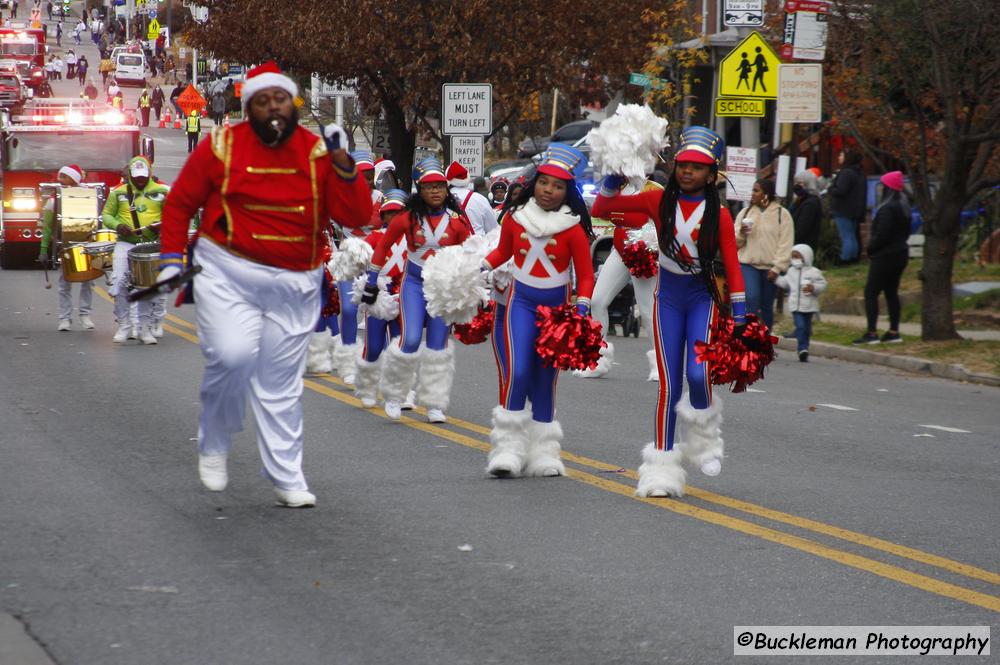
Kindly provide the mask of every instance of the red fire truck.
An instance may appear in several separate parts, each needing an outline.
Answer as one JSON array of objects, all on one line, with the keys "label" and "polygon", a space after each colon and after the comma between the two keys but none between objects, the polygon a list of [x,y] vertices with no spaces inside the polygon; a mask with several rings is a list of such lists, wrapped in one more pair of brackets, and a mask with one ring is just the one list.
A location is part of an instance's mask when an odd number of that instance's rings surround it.
[{"label": "red fire truck", "polygon": [[38,88],[45,79],[46,38],[44,29],[40,28],[20,27],[0,27],[0,58],[7,59],[13,59],[29,63],[30,71],[21,73],[25,84],[37,92]]},{"label": "red fire truck", "polygon": [[120,183],[122,170],[131,158],[140,154],[154,160],[153,138],[141,134],[135,121],[103,104],[87,99],[32,99],[18,118],[0,114],[0,164],[2,181],[0,217],[0,267],[32,266],[39,252],[41,233],[39,218],[43,203],[38,184],[56,182],[59,167],[76,163],[86,171],[85,183],[106,183],[106,191]]}]

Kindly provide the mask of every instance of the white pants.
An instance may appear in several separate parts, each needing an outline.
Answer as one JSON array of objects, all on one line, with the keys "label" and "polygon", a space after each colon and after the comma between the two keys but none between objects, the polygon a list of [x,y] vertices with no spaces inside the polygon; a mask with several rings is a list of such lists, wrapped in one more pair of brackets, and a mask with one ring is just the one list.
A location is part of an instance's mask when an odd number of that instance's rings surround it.
[{"label": "white pants", "polygon": [[[636,300],[639,307],[643,324],[651,332],[653,322],[652,315],[654,293],[656,284],[656,278],[636,278],[631,275],[618,252],[613,250],[600,269],[593,293],[591,306],[593,317],[601,322],[606,336],[609,326],[608,306],[631,279]],[[650,333],[650,339],[654,336]]]},{"label": "white pants", "polygon": [[309,341],[320,312],[321,269],[306,271],[285,270],[259,264],[238,257],[205,238],[198,245],[195,261],[203,269],[194,282],[199,340],[206,366],[201,388],[202,411],[199,424],[199,451],[203,454],[226,454],[232,443],[232,435],[242,430],[248,395],[256,424],[258,445],[266,476],[278,487],[287,490],[307,490],[307,484],[301,468],[303,444],[302,381]]},{"label": "white pants", "polygon": [[[73,282],[66,281],[62,270],[58,269],[58,295],[59,301],[58,315],[60,320],[70,320],[73,314],[72,297],[72,286]],[[80,315],[89,315],[92,308],[93,281],[80,282],[80,290],[78,304],[78,310]]]},{"label": "white pants", "polygon": [[128,259],[128,251],[136,245],[123,241],[118,241],[114,248],[112,272],[112,285],[108,292],[114,297],[114,316],[120,326],[129,323],[143,325],[151,325],[161,322],[165,315],[166,294],[161,295],[134,303],[129,303],[127,299],[129,293],[130,279],[130,271]]}]

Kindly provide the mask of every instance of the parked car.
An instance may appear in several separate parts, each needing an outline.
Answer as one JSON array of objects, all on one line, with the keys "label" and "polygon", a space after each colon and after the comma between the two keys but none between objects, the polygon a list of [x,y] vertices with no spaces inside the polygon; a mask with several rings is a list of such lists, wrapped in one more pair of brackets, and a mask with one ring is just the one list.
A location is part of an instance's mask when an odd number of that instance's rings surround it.
[{"label": "parked car", "polygon": [[513,160],[504,160],[492,163],[484,169],[484,175],[489,181],[500,177],[504,177],[509,179],[518,175],[524,167],[532,163],[532,159],[517,159]]},{"label": "parked car", "polygon": [[518,145],[518,157],[532,157],[544,151],[550,142],[572,144],[583,138],[593,128],[597,126],[597,122],[590,120],[582,120],[569,123],[560,127],[550,137],[541,137],[527,138]]}]

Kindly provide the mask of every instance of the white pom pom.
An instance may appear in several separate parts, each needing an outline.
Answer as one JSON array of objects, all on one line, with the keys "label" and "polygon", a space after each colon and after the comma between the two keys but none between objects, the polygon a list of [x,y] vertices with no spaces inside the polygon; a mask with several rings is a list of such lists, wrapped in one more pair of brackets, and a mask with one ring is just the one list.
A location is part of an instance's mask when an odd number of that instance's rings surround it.
[{"label": "white pom pom", "polygon": [[428,315],[442,317],[448,323],[468,323],[479,312],[479,306],[488,300],[488,295],[480,269],[482,257],[477,253],[467,252],[463,246],[450,246],[439,250],[425,262],[423,270],[424,293]]},{"label": "white pom pom", "polygon": [[352,302],[358,306],[360,310],[366,310],[368,314],[376,318],[388,321],[396,319],[399,314],[399,294],[390,294],[388,290],[389,280],[381,274],[377,280],[379,291],[375,303],[370,305],[362,303],[361,300],[367,280],[367,275],[360,275],[353,280],[351,295]]},{"label": "white pom pom", "polygon": [[373,254],[373,250],[370,244],[360,237],[350,237],[341,242],[340,246],[328,263],[328,267],[334,280],[338,282],[349,281],[366,272],[369,263]]},{"label": "white pom pom", "polygon": [[620,174],[634,182],[640,182],[654,170],[659,152],[670,143],[666,134],[668,124],[666,120],[656,116],[648,106],[631,104],[618,106],[615,115],[602,121],[599,126],[589,132],[588,141],[591,148],[591,159],[595,169],[599,175]]},{"label": "white pom pom", "polygon": [[640,229],[640,237],[645,243],[648,248],[654,251],[658,251],[658,235],[656,227],[653,222],[648,222]]}]

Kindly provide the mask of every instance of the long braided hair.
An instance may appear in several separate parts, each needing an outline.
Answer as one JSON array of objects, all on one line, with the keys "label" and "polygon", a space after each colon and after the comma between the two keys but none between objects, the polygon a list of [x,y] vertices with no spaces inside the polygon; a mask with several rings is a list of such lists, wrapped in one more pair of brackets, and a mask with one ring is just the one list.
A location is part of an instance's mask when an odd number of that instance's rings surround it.
[{"label": "long braided hair", "polygon": [[[707,183],[704,190],[705,206],[697,242],[699,274],[718,308],[723,309],[723,299],[716,280],[717,273],[715,261],[718,254],[721,199],[713,178],[713,182]],[[681,252],[681,247],[675,233],[677,203],[681,193],[676,175],[672,174],[662,195],[659,213],[661,222],[658,232],[658,243],[661,252],[673,260],[681,269],[690,274],[698,273],[695,265],[687,262]],[[712,175],[717,177],[718,169],[714,164],[711,168]]]},{"label": "long braided hair", "polygon": [[[432,212],[429,207],[420,194],[420,185],[418,184],[416,193],[408,197],[404,210],[410,214],[410,227],[411,235],[415,234],[421,223],[421,220],[429,217]],[[444,204],[445,209],[455,212],[463,219],[465,224],[471,229],[471,225],[460,203],[449,188]]]}]

